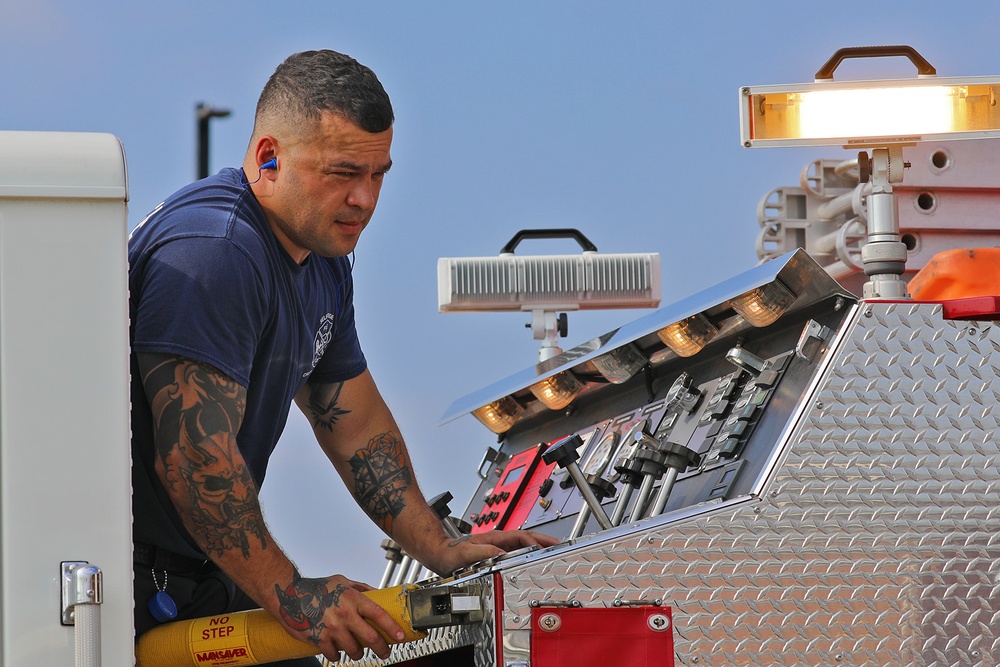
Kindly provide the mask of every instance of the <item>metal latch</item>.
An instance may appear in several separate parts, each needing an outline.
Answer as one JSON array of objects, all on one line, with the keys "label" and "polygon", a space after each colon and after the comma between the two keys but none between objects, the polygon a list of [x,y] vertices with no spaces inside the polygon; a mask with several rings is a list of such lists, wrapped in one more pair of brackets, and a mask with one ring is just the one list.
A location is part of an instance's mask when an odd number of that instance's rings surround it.
[{"label": "metal latch", "polygon": [[484,619],[481,597],[469,588],[440,586],[413,590],[408,593],[407,601],[413,628],[422,631],[437,627],[480,622]]}]

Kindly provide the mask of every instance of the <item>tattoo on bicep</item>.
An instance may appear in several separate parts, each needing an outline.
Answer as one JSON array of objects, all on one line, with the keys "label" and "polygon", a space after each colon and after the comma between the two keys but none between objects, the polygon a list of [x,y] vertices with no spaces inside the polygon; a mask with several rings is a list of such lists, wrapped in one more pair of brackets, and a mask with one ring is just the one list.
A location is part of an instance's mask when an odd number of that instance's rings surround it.
[{"label": "tattoo on bicep", "polygon": [[246,390],[233,380],[204,364],[181,358],[171,358],[155,366],[143,379],[153,412],[157,462],[162,468],[166,485],[175,497],[185,497],[192,530],[207,553],[219,555],[228,550],[238,548],[245,558],[249,558],[251,538],[255,536],[262,548],[266,548],[266,531],[260,510],[256,486],[239,453],[236,436],[245,408]]},{"label": "tattoo on bicep", "polygon": [[308,401],[308,407],[311,414],[313,429],[323,429],[332,432],[333,425],[337,423],[340,417],[351,412],[339,407],[338,402],[343,386],[343,382],[311,385]]},{"label": "tattoo on bicep", "polygon": [[339,601],[344,592],[348,590],[343,584],[338,584],[332,591],[328,591],[328,580],[317,578],[303,578],[294,570],[292,582],[283,590],[276,583],[275,588],[281,617],[288,626],[296,630],[309,633],[309,641],[318,645],[321,633],[326,626],[323,620],[326,610],[331,607],[339,607]]},{"label": "tattoo on bicep", "polygon": [[404,496],[412,480],[412,474],[406,460],[402,443],[390,431],[381,434],[370,440],[367,447],[359,450],[349,459],[355,483],[354,494],[359,504],[384,531],[391,532],[393,519],[397,517],[406,506]]}]

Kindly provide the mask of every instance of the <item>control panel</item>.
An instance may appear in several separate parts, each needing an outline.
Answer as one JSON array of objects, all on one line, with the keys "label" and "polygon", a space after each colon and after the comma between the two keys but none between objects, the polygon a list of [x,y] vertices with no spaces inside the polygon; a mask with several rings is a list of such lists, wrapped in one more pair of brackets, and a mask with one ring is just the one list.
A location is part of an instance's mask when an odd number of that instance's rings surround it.
[{"label": "control panel", "polygon": [[[764,465],[815,367],[815,360],[798,347],[803,331],[802,321],[753,341],[741,337],[695,363],[678,359],[670,373],[662,373],[656,386],[634,407],[543,442],[504,442],[504,449],[520,450],[497,463],[490,477],[481,487],[484,506],[470,515],[474,532],[492,529],[535,529],[563,539],[571,539],[700,504],[713,503],[747,493]],[[805,326],[812,332],[820,325],[811,320]]]}]

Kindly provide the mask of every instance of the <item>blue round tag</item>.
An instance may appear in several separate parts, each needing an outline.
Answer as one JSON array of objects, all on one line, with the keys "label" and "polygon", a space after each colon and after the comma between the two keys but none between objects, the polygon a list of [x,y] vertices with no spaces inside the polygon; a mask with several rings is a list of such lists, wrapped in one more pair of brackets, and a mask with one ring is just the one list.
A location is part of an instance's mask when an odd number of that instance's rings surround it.
[{"label": "blue round tag", "polygon": [[159,623],[167,622],[173,619],[178,615],[176,604],[170,595],[163,591],[159,591],[148,601],[148,607],[151,614]]}]

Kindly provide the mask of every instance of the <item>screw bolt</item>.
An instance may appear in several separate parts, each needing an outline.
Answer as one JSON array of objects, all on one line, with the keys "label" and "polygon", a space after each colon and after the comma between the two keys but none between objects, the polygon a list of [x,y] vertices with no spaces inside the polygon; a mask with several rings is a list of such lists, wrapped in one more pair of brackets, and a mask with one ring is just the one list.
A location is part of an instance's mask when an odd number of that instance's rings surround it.
[{"label": "screw bolt", "polygon": [[668,617],[662,614],[654,614],[649,617],[647,622],[650,628],[655,631],[660,632],[666,630],[670,627],[670,622]]},{"label": "screw bolt", "polygon": [[541,629],[548,632],[552,632],[558,630],[561,625],[561,619],[557,614],[549,613],[541,616],[538,621]]}]

